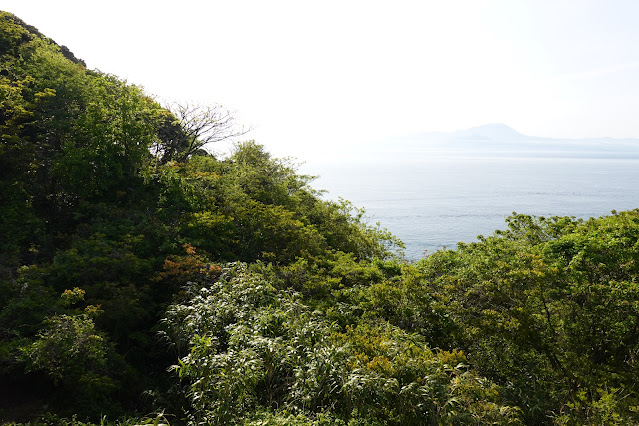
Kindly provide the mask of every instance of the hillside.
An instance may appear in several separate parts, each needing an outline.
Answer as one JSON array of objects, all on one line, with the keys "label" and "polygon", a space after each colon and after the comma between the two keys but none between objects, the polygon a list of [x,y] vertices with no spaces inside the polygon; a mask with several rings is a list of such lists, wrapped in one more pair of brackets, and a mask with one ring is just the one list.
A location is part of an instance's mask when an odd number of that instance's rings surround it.
[{"label": "hillside", "polygon": [[221,125],[218,117],[230,117],[221,107],[175,108],[160,105],[142,90],[111,75],[89,69],[72,55],[11,14],[0,11],[0,385],[0,422],[7,424],[205,424],[282,425],[638,424],[639,282],[639,211],[624,212],[588,221],[515,215],[508,220],[509,230],[412,263],[401,260],[401,243],[384,229],[367,223],[364,214],[345,201],[325,201],[290,161],[274,158],[256,141],[239,142],[229,158],[217,158],[207,151],[207,143],[242,133]]}]

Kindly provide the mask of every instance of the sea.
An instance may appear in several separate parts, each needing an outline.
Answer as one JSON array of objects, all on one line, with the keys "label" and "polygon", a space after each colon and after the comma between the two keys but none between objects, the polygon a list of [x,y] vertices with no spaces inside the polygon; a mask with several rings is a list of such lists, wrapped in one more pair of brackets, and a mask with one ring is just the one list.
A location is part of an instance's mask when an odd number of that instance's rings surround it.
[{"label": "sea", "polygon": [[404,257],[409,260],[417,260],[438,250],[456,248],[458,242],[476,242],[478,235],[491,236],[495,230],[508,228],[504,220],[515,212],[539,216],[569,216],[587,218],[611,214],[612,210],[621,211],[639,208],[639,158],[594,158],[479,156],[441,155],[411,156],[401,159],[376,159],[305,164],[304,172],[318,176],[311,186],[328,191],[323,195],[327,199],[345,198],[366,211],[366,220],[371,224],[379,223],[405,243]]}]

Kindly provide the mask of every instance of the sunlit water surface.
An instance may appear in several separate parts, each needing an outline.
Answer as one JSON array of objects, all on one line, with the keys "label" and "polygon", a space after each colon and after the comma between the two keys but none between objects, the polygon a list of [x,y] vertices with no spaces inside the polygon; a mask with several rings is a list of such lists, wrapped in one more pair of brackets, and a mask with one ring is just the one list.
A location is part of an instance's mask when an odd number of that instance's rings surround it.
[{"label": "sunlit water surface", "polygon": [[433,156],[404,162],[369,161],[332,164],[306,164],[302,171],[321,176],[312,184],[315,188],[328,190],[326,197],[331,199],[344,198],[365,209],[371,222],[379,222],[404,242],[406,258],[414,260],[444,247],[455,249],[457,241],[471,242],[476,240],[477,235],[490,235],[497,229],[506,228],[504,219],[513,212],[547,216],[564,215],[585,218],[609,214],[613,210],[621,211],[639,207],[639,159],[530,158],[493,158]]}]

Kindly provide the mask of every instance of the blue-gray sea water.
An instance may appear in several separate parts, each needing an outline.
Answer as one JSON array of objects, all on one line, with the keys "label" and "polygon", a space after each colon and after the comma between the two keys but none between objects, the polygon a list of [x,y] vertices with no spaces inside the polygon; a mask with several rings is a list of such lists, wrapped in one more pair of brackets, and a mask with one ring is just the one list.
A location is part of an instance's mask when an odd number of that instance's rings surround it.
[{"label": "blue-gray sea water", "polygon": [[327,190],[326,198],[333,199],[341,197],[353,202],[355,206],[365,208],[371,223],[379,222],[404,242],[406,258],[415,260],[444,247],[454,249],[459,241],[469,242],[476,241],[477,235],[491,235],[495,230],[507,228],[504,219],[513,212],[547,216],[558,215],[585,218],[607,215],[613,210],[621,211],[639,208],[639,159],[553,158],[495,158],[452,156],[430,156],[393,162],[375,161],[306,165],[304,172],[321,175],[313,184],[314,188]]}]

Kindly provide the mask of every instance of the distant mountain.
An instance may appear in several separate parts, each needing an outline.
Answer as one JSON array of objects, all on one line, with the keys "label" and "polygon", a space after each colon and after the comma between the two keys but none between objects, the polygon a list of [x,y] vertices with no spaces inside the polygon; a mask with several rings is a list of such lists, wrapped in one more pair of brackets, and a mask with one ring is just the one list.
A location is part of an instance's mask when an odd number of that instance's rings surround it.
[{"label": "distant mountain", "polygon": [[368,153],[361,158],[377,159],[382,157],[386,160],[401,161],[420,158],[420,154],[429,155],[443,154],[447,155],[525,157],[602,158],[639,158],[639,139],[616,139],[607,137],[572,139],[551,138],[525,135],[504,124],[494,123],[449,133],[439,132],[420,133],[385,140],[370,146]]},{"label": "distant mountain", "polygon": [[466,130],[458,131],[449,135],[454,138],[459,139],[480,140],[503,141],[529,139],[530,137],[522,134],[504,124],[497,123],[495,124],[489,124],[471,128]]}]

